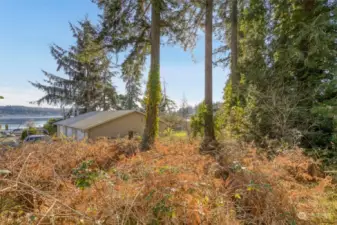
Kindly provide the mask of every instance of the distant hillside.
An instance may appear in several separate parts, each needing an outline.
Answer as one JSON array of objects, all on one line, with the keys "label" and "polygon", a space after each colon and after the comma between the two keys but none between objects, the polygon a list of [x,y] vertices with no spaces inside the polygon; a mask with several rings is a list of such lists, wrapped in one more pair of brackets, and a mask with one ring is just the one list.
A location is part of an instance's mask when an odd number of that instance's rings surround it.
[{"label": "distant hillside", "polygon": [[55,108],[46,108],[36,107],[16,106],[0,106],[0,115],[38,115],[42,116],[55,115],[62,115],[62,113],[61,109]]}]

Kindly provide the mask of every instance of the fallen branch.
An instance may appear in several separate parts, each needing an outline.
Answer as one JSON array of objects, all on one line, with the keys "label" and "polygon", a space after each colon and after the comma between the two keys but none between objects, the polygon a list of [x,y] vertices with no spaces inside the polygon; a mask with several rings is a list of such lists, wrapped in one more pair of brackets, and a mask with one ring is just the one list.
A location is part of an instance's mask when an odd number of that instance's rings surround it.
[{"label": "fallen branch", "polygon": [[52,209],[56,203],[56,201],[55,199],[52,205],[51,205],[47,211],[39,221],[37,224],[38,225],[42,224],[41,223],[44,219],[49,213]]}]

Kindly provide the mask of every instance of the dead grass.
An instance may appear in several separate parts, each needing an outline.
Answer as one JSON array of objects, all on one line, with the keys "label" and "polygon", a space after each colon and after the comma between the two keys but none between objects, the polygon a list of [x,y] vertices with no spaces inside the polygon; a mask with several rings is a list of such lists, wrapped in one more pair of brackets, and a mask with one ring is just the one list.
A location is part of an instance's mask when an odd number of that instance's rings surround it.
[{"label": "dead grass", "polygon": [[326,193],[326,188],[331,186],[329,178],[320,178],[309,174],[308,167],[312,162],[301,154],[299,149],[280,155],[271,161],[259,153],[251,146],[245,146],[232,142],[225,143],[216,158],[198,154],[198,141],[187,140],[163,141],[156,144],[155,148],[148,152],[138,153],[138,143],[134,141],[118,140],[111,141],[103,139],[94,143],[76,142],[58,142],[27,145],[21,149],[5,153],[0,159],[1,169],[10,170],[10,174],[0,174],[0,224],[232,224],[329,224],[336,215],[331,203],[334,196]]},{"label": "dead grass", "polygon": [[[228,142],[223,145],[224,146],[218,157],[218,162],[229,169],[229,176],[225,183],[226,186],[234,195],[237,210],[237,217],[252,224],[335,224],[337,215],[336,200],[336,196],[332,193],[335,186],[331,184],[331,177],[325,176],[319,171],[317,163],[303,155],[301,149],[296,149],[284,152],[280,154],[272,160],[268,160],[266,156],[257,153],[257,149],[251,146],[241,146],[234,142]],[[316,172],[311,168],[315,168]]]}]

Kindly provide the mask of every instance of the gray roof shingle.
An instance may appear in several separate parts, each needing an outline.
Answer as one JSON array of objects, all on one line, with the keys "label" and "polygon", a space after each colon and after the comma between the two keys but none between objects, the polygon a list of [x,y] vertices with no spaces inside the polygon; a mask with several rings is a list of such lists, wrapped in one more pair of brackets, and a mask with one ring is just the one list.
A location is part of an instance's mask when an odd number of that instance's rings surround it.
[{"label": "gray roof shingle", "polygon": [[140,113],[144,115],[144,114],[135,110],[121,110],[117,111],[109,111],[91,112],[79,115],[79,116],[74,117],[54,123],[57,125],[65,126],[74,128],[82,130],[87,130],[118,118],[129,114],[135,112]]}]

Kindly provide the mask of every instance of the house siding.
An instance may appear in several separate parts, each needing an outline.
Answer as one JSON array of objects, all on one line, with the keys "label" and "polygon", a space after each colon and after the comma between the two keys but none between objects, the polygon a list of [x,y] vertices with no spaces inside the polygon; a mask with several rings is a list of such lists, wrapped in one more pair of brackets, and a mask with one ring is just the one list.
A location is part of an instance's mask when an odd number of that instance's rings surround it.
[{"label": "house siding", "polygon": [[67,135],[66,134],[66,127],[61,125],[57,125],[57,136],[59,137]]},{"label": "house siding", "polygon": [[[118,138],[116,137],[125,137],[127,136],[129,131],[131,131],[135,132],[135,135],[142,135],[145,127],[145,117],[144,115],[140,113],[135,112],[116,119],[98,126],[93,128],[89,130],[88,134],[89,138],[95,139],[94,138],[105,136],[104,137]],[[166,128],[166,124],[162,122],[160,122],[160,132],[163,132]]]},{"label": "house siding", "polygon": [[83,131],[78,129],[77,131],[76,129],[76,140],[80,140],[78,141],[85,139],[86,137],[86,133]]},{"label": "house siding", "polygon": [[[84,130],[73,128],[67,126],[61,125],[57,125],[57,133],[58,137],[64,136],[78,140],[82,139],[83,136],[77,132],[84,132],[84,139],[90,138],[94,139],[98,137],[109,137],[111,138],[124,137],[128,136],[128,131],[133,131],[137,135],[142,135],[145,127],[145,115],[138,112],[134,112],[115,119],[109,122],[99,125],[88,130]],[[167,124],[161,121],[159,123],[159,132],[161,133],[167,128]],[[62,131],[64,133],[62,136]]]}]

